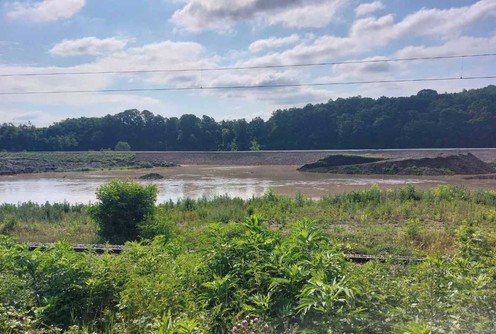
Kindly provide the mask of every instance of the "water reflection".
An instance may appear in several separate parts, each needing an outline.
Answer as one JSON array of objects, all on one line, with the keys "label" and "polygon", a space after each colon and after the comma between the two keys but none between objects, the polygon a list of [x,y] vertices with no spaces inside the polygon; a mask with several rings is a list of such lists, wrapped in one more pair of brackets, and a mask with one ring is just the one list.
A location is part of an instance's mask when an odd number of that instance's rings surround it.
[{"label": "water reflection", "polygon": [[[187,197],[196,199],[204,197],[210,198],[225,195],[246,199],[255,196],[260,196],[270,189],[277,193],[293,196],[297,191],[308,197],[316,198],[332,193],[368,188],[374,184],[387,188],[393,188],[402,186],[408,183],[413,184],[421,188],[430,187],[447,182],[467,185],[468,181],[461,178],[447,177],[428,178],[416,177],[387,177],[383,176],[375,177],[364,177],[322,174],[296,172],[295,166],[237,166],[233,167],[197,166],[182,166],[184,167],[158,169],[152,170],[163,175],[165,179],[142,182],[157,184],[160,190],[158,201],[175,201]],[[86,173],[66,173],[36,174],[20,176],[8,176],[0,177],[0,203],[16,203],[30,201],[41,203],[48,201],[53,202],[87,203],[96,201],[95,191],[98,187],[114,178],[130,178],[134,179],[150,171],[136,170],[132,171],[106,171]],[[484,183],[485,187],[496,189],[496,181]]]}]

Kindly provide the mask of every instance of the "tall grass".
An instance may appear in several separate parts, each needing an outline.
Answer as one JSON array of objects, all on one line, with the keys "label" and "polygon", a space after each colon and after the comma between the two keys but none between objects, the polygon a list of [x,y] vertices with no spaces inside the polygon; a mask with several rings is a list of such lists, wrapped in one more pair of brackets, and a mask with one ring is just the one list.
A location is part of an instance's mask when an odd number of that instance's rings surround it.
[{"label": "tall grass", "polygon": [[[286,197],[270,192],[261,197],[246,200],[221,196],[210,199],[184,199],[177,202],[166,202],[157,205],[155,218],[142,228],[142,236],[150,238],[158,234],[174,234],[183,238],[186,243],[194,246],[200,243],[209,223],[243,222],[247,216],[254,215],[261,216],[271,228],[283,232],[293,223],[305,218],[315,221],[328,237],[338,243],[342,249],[351,252],[375,254],[391,253],[401,255],[450,255],[457,251],[455,230],[464,222],[472,224],[486,233],[491,245],[496,245],[494,226],[496,222],[496,193],[492,191],[470,191],[458,186],[445,185],[429,190],[420,190],[410,186],[395,190],[382,190],[378,187],[325,197],[318,200],[308,199],[299,194],[294,197]],[[23,203],[25,204],[0,206],[0,233],[15,237],[22,241],[36,241],[53,242],[59,240],[67,240],[73,242],[94,242],[98,240],[96,227],[88,216],[88,207],[84,205]]]},{"label": "tall grass", "polygon": [[18,241],[27,242],[52,242],[63,240],[74,243],[94,243],[98,241],[96,233],[96,226],[87,213],[88,206],[82,204],[56,203],[52,204],[48,203],[42,204],[27,202],[15,205],[13,204],[4,204],[0,205],[0,234],[14,236]]}]

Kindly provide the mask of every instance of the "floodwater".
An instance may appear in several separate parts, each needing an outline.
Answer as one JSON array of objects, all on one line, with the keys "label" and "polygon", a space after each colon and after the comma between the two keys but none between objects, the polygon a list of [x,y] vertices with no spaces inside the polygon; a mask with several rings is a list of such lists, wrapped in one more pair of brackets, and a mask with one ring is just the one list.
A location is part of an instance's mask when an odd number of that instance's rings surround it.
[{"label": "floodwater", "polygon": [[113,170],[109,171],[52,173],[6,176],[0,176],[0,203],[17,203],[30,201],[39,203],[52,202],[87,203],[96,201],[95,191],[101,185],[115,178],[126,179],[136,179],[140,176],[152,172],[160,173],[165,179],[139,182],[146,184],[151,183],[158,185],[160,191],[158,202],[175,201],[184,198],[209,198],[226,195],[245,199],[261,195],[270,190],[278,194],[293,196],[298,192],[309,198],[318,198],[326,195],[340,193],[358,189],[367,189],[376,184],[383,188],[396,188],[411,184],[420,188],[431,188],[441,184],[453,184],[462,185],[469,189],[489,189],[496,190],[496,180],[466,180],[459,176],[428,177],[406,176],[373,176],[343,175],[297,172],[297,166],[220,166],[191,165],[172,168],[158,168],[142,170]]}]

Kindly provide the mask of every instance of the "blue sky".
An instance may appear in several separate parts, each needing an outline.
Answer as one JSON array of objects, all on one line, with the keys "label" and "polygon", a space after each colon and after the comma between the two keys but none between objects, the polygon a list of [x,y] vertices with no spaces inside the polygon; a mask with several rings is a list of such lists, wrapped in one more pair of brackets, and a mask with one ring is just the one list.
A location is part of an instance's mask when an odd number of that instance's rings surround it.
[{"label": "blue sky", "polygon": [[[10,92],[125,89],[134,88],[189,88],[215,86],[242,86],[408,79],[416,78],[496,75],[496,57],[487,57],[379,63],[343,64],[308,67],[265,68],[238,70],[202,71],[198,69],[385,59],[496,53],[496,0],[469,1],[461,0],[402,1],[398,0],[368,1],[338,0],[28,0],[1,0],[0,5],[0,74],[175,69],[192,69],[192,71],[178,72],[41,76],[0,76],[0,93]],[[294,87],[242,90],[197,90],[64,94],[0,95],[0,122],[27,123],[44,126],[69,117],[91,117],[117,113],[126,109],[146,109],[166,117],[189,113],[213,116],[216,120],[261,117],[267,119],[274,110],[358,95],[374,97],[411,95],[424,88],[431,88],[443,92],[453,92],[495,84],[495,79],[473,80]]]}]

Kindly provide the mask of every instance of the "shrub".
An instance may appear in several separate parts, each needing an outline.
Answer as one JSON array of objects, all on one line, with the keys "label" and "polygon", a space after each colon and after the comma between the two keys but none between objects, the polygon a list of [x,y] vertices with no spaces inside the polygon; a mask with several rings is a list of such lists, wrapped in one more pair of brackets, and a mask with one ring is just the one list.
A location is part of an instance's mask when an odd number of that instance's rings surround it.
[{"label": "shrub", "polygon": [[126,142],[122,141],[118,141],[116,145],[115,146],[115,151],[131,151],[131,149],[130,145]]},{"label": "shrub", "polygon": [[119,244],[128,241],[137,239],[138,233],[139,225],[149,220],[153,217],[155,206],[154,206],[158,193],[158,187],[155,185],[142,185],[134,181],[128,180],[118,180],[116,179],[107,184],[103,185],[97,189],[97,204],[92,207],[91,214],[93,218],[99,226],[99,234],[102,239],[114,244]]}]

